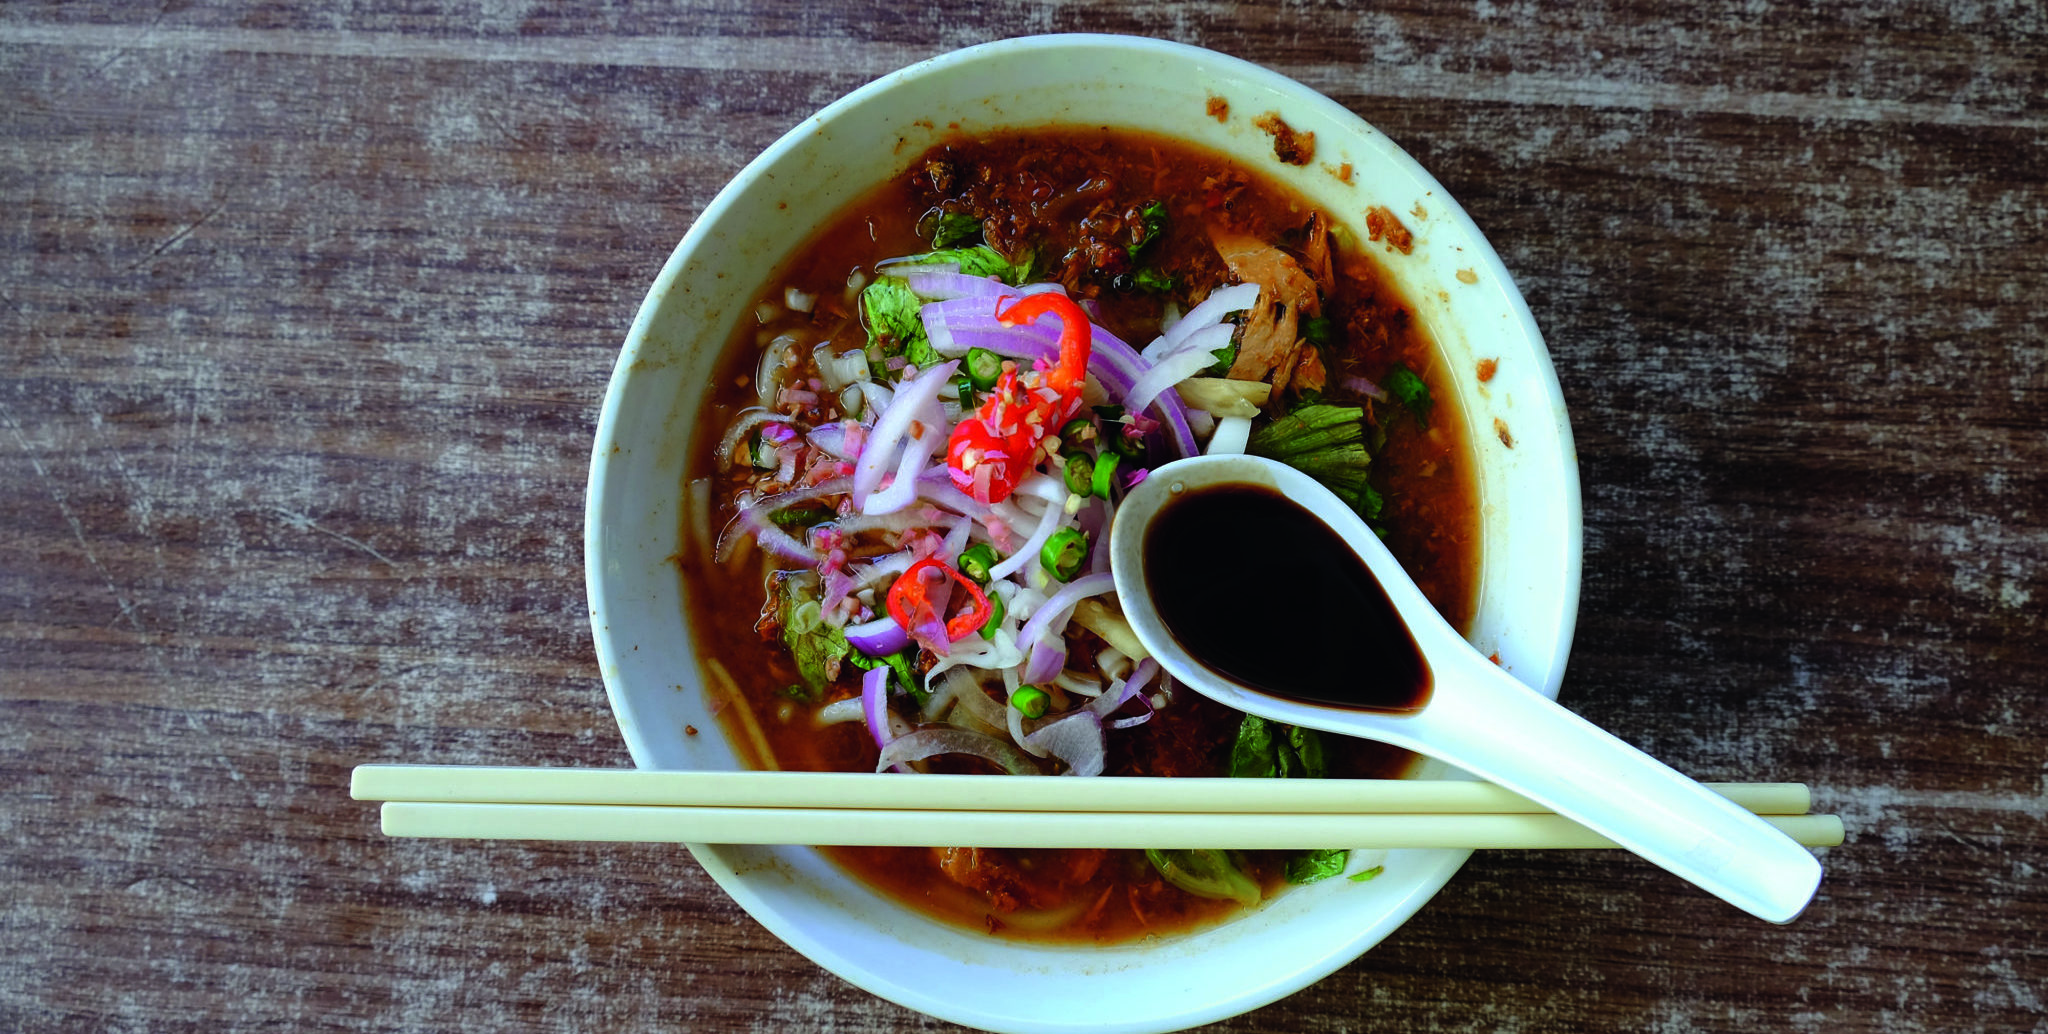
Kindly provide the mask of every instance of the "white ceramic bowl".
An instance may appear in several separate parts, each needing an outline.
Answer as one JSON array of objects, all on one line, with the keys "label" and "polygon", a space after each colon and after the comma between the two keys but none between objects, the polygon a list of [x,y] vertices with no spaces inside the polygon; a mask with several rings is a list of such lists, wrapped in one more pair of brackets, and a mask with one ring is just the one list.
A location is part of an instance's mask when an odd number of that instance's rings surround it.
[{"label": "white ceramic bowl", "polygon": [[[1446,357],[1478,457],[1483,527],[1480,597],[1472,639],[1527,684],[1555,697],[1571,639],[1579,585],[1581,530],[1577,466],[1560,390],[1531,314],[1490,245],[1441,186],[1394,144],[1346,109],[1292,80],[1227,56],[1176,44],[1114,36],[1046,36],[1003,41],[940,56],[875,81],[809,118],[765,151],[714,198],[668,260],[633,323],[604,401],[587,492],[586,563],[595,644],[608,694],[632,757],[643,769],[731,769],[737,762],[708,708],[675,569],[683,470],[701,401],[718,353],[788,251],[844,205],[901,169],[956,124],[963,132],[1054,123],[1109,125],[1166,133],[1229,154],[1287,182],[1363,237],[1366,209],[1383,205],[1413,232],[1413,252],[1378,255]],[[1218,927],[1174,940],[1106,948],[1030,946],[944,925],[894,905],[807,849],[691,845],[696,859],[741,906],[790,946],[848,981],[895,1002],[960,1024],[1002,1031],[1166,1031],[1216,1020],[1277,1000],[1352,961],[1412,915],[1464,862],[1466,851],[1395,851],[1373,882],[1334,880],[1291,890],[1256,912]],[[1314,161],[1298,168],[1280,164],[1253,119],[1269,111],[1316,137]],[[1479,359],[1499,361],[1489,383],[1476,379]],[[1208,115],[1210,97],[1228,101],[1227,120]]]}]

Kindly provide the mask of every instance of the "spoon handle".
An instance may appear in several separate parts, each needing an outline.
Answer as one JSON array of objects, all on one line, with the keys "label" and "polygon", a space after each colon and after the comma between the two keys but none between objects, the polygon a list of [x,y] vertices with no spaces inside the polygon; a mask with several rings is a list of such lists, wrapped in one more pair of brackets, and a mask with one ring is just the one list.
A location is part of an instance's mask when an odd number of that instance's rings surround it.
[{"label": "spoon handle", "polygon": [[1821,876],[1820,864],[1806,848],[1727,800],[1515,680],[1474,652],[1471,666],[1439,673],[1435,692],[1426,709],[1409,719],[1415,739],[1427,743],[1429,753],[1545,805],[1760,918],[1779,923],[1791,922],[1811,900]]}]

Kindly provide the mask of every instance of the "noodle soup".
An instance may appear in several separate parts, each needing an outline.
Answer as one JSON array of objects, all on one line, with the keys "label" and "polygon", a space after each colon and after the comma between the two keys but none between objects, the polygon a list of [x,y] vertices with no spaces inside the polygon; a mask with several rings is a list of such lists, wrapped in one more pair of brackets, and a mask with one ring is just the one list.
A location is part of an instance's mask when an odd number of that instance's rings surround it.
[{"label": "noodle soup", "polygon": [[[757,766],[790,769],[1015,774],[1313,777],[1398,776],[1412,759],[1397,750],[1246,719],[1165,678],[1123,626],[1101,547],[1120,494],[1146,471],[1199,449],[1217,430],[1248,419],[1250,448],[1315,473],[1368,518],[1440,611],[1462,630],[1475,610],[1478,522],[1472,459],[1442,363],[1370,257],[1369,242],[1263,175],[1193,146],[1135,132],[1059,128],[947,141],[851,206],[787,259],[725,351],[687,476],[713,512],[707,534],[686,529],[679,564],[696,640],[717,645],[709,681],[733,689],[721,716],[738,751]],[[932,916],[1008,937],[1103,944],[1188,931],[1261,903],[1288,886],[1359,869],[1343,852],[995,851],[961,847],[833,849],[828,853],[871,885]],[[1272,544],[1271,592],[1288,592],[1286,543]],[[1216,599],[1216,607],[1257,607],[1259,599]]]}]

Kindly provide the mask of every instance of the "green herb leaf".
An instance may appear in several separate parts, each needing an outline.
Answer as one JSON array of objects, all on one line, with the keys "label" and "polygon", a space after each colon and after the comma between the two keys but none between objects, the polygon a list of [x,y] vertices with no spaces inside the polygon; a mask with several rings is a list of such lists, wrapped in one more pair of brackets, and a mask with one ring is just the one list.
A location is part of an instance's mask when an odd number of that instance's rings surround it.
[{"label": "green herb leaf", "polygon": [[1288,414],[1252,432],[1245,451],[1288,464],[1318,480],[1369,521],[1377,519],[1382,503],[1381,496],[1366,481],[1372,458],[1363,445],[1363,409],[1314,403],[1298,405]]},{"label": "green herb leaf", "polygon": [[777,526],[786,530],[799,530],[808,529],[831,519],[836,515],[834,510],[820,504],[800,504],[774,511],[769,514],[770,521]]},{"label": "green herb leaf", "polygon": [[946,212],[937,219],[932,232],[932,248],[945,249],[981,236],[983,229],[982,220],[971,213],[965,212]]},{"label": "green herb leaf", "polygon": [[1273,724],[1258,716],[1246,714],[1242,719],[1230,756],[1229,775],[1235,778],[1270,778],[1280,774],[1273,734]]},{"label": "green herb leaf", "polygon": [[1036,252],[1028,252],[1013,262],[987,244],[961,248],[941,249],[917,256],[909,261],[920,263],[957,262],[963,274],[979,277],[995,276],[1012,286],[1020,286],[1030,281]]},{"label": "green herb leaf", "polygon": [[1322,316],[1304,318],[1300,325],[1301,336],[1313,345],[1325,347],[1333,343],[1336,339],[1335,325],[1330,318]]},{"label": "green herb leaf", "polygon": [[1166,881],[1179,889],[1200,897],[1233,900],[1247,906],[1258,904],[1262,895],[1257,883],[1246,874],[1224,850],[1205,849],[1146,849],[1146,857]]},{"label": "green herb leaf", "polygon": [[777,586],[782,595],[781,613],[783,637],[802,680],[806,702],[816,702],[836,678],[841,663],[852,650],[840,629],[823,622],[819,600],[811,595],[805,580],[785,577]]},{"label": "green herb leaf", "polygon": [[1173,277],[1154,267],[1146,267],[1137,271],[1133,278],[1135,286],[1145,291],[1153,293],[1166,293],[1174,289],[1175,281]]},{"label": "green herb leaf", "polygon": [[929,698],[929,692],[915,670],[915,647],[908,647],[898,652],[878,658],[869,656],[856,649],[849,649],[847,660],[858,669],[865,671],[885,664],[894,672],[898,682],[913,699],[921,705]]},{"label": "green herb leaf", "polygon": [[1384,873],[1384,865],[1367,869],[1351,875],[1346,878],[1351,882],[1367,882]]},{"label": "green herb leaf", "polygon": [[862,292],[862,302],[869,339],[871,361],[877,350],[883,356],[907,355],[920,346],[925,353],[932,350],[919,313],[922,302],[910,289],[905,278],[884,275],[878,278]]},{"label": "green herb leaf", "polygon": [[1429,388],[1420,376],[1404,365],[1398,364],[1386,376],[1384,386],[1391,396],[1401,403],[1425,428],[1429,426],[1429,416],[1434,404]]},{"label": "green herb leaf", "polygon": [[1326,757],[1320,734],[1313,730],[1300,727],[1288,727],[1286,743],[1299,764],[1302,776],[1309,778],[1324,778],[1327,773]]},{"label": "green herb leaf", "polygon": [[1210,377],[1226,377],[1239,352],[1239,343],[1234,339],[1224,347],[1213,350],[1212,354],[1216,360],[1214,364],[1204,370],[1203,375]]},{"label": "green herb leaf", "polygon": [[1138,224],[1132,228],[1132,243],[1127,246],[1128,255],[1134,257],[1166,233],[1169,223],[1169,219],[1166,207],[1162,202],[1156,200],[1147,204],[1141,210]]},{"label": "green herb leaf", "polygon": [[1314,883],[1341,874],[1348,860],[1349,849],[1314,849],[1291,856],[1285,864],[1285,877],[1289,883],[1299,885]]}]

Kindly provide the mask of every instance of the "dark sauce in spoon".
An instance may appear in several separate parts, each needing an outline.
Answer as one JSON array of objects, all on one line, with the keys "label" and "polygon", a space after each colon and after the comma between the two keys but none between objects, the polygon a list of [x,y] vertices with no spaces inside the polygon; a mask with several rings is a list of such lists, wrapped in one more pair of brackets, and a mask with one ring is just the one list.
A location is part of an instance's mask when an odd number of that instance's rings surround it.
[{"label": "dark sauce in spoon", "polygon": [[1146,586],[1162,621],[1183,649],[1205,666],[1250,689],[1316,704],[1381,712],[1419,712],[1430,697],[1432,674],[1413,638],[1376,579],[1338,533],[1301,506],[1271,489],[1249,485],[1220,485],[1185,491],[1167,502],[1150,525],[1143,544]]}]

